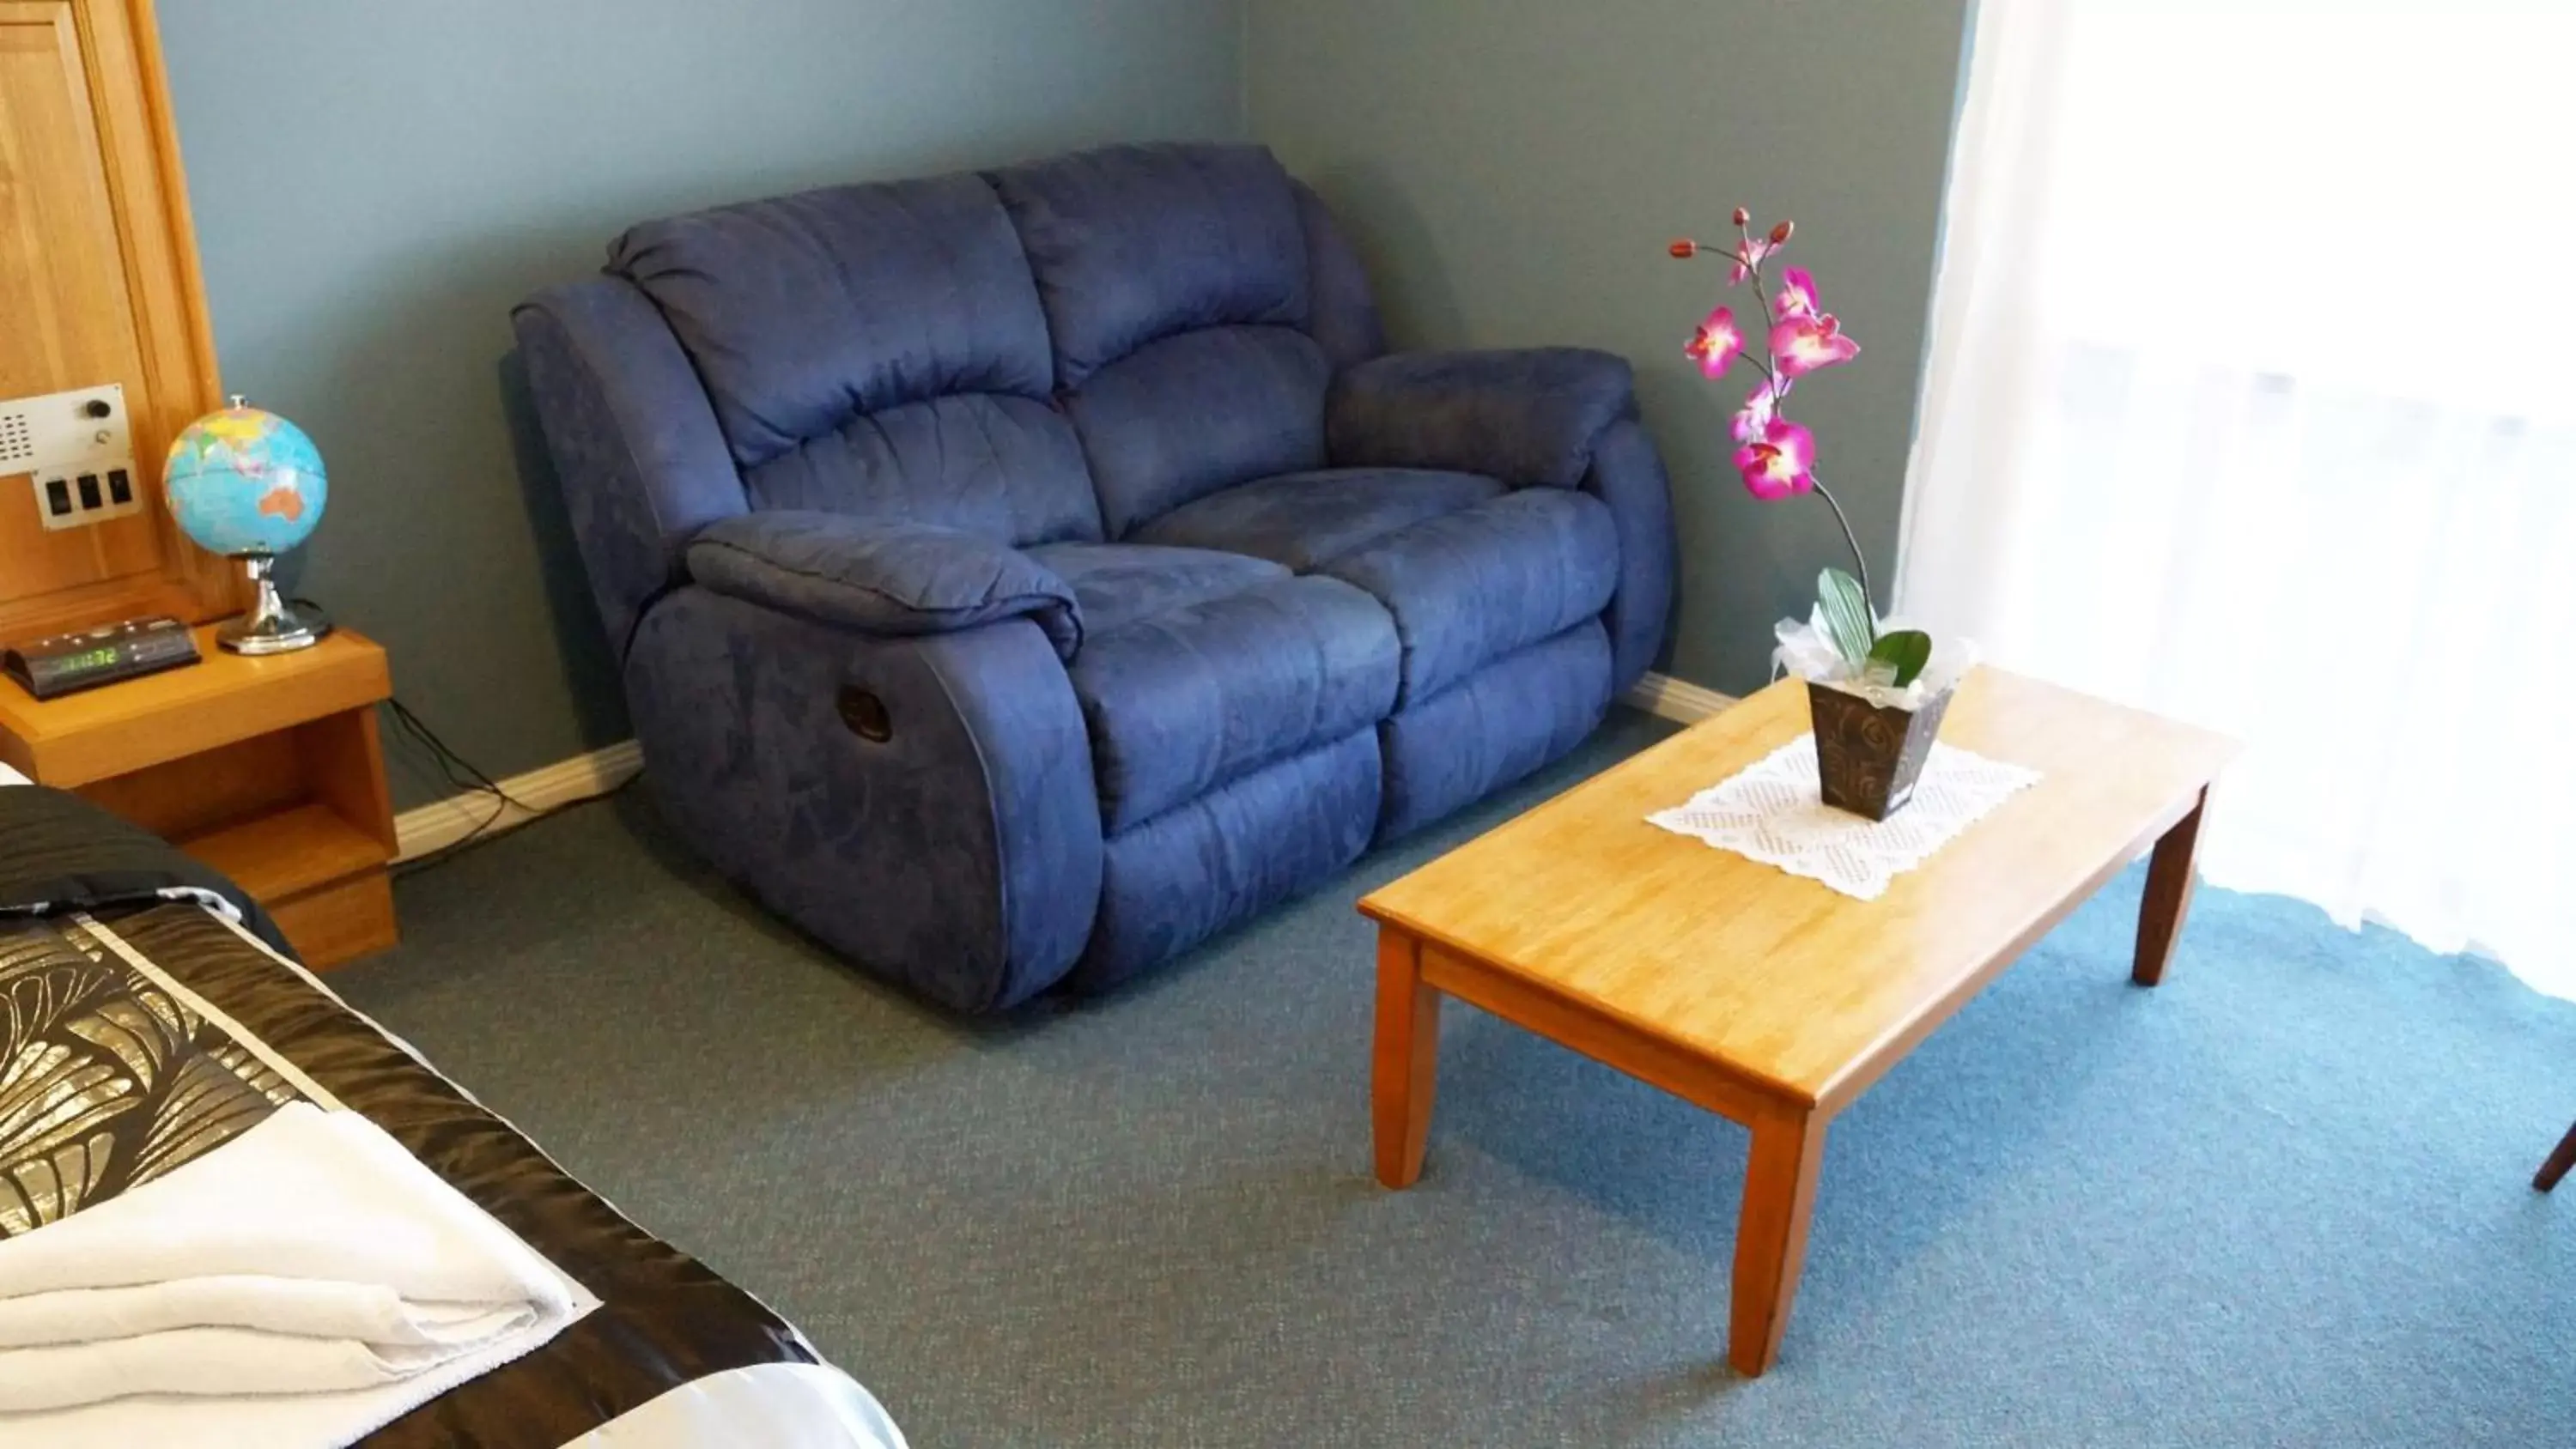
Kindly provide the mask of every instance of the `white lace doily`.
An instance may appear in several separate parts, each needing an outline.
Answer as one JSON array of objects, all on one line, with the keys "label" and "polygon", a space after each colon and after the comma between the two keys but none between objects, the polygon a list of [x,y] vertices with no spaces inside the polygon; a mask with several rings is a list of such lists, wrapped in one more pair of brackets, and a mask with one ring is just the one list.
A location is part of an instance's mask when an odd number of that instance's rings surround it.
[{"label": "white lace doily", "polygon": [[1681,805],[1648,816],[1650,823],[1821,883],[1863,901],[1879,898],[1895,876],[1913,868],[2008,797],[2040,779],[2039,772],[1934,742],[1911,801],[1882,823],[1822,804],[1813,737],[1805,734]]}]

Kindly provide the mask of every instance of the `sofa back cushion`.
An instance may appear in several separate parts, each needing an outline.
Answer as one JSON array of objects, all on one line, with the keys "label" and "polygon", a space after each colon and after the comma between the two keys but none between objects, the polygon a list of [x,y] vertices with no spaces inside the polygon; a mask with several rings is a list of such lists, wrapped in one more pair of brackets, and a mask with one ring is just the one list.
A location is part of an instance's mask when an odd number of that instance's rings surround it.
[{"label": "sofa back cushion", "polygon": [[1307,331],[1311,302],[1305,224],[1293,183],[1267,150],[1256,146],[1185,144],[1111,147],[1002,170],[990,178],[1022,242],[1052,338],[1053,377],[1079,433],[1112,538],[1186,501],[1255,478],[1322,464],[1320,420],[1331,364]]},{"label": "sofa back cushion", "polygon": [[657,305],[698,370],[754,508],[810,508],[960,527],[1012,544],[1100,536],[1097,510],[1070,423],[1048,405],[1055,375],[1046,316],[1016,233],[987,181],[971,174],[889,184],[837,187],[654,221],[630,230],[612,246],[610,269],[631,279]]},{"label": "sofa back cushion", "polygon": [[1203,328],[1158,339],[1093,374],[1084,388],[1067,396],[1066,406],[1085,449],[1109,535],[1121,539],[1175,508],[1241,483],[1320,466],[1325,456],[1324,401],[1332,372],[1319,346],[1302,332],[1272,325]]},{"label": "sofa back cushion", "polygon": [[1322,198],[1302,181],[1291,181],[1300,212],[1309,267],[1310,306],[1306,331],[1317,341],[1336,370],[1378,357],[1387,350],[1382,324],[1363,265]]},{"label": "sofa back cushion", "polygon": [[1048,402],[1010,394],[962,393],[915,401],[860,415],[745,472],[745,488],[754,509],[829,510],[874,519],[898,519],[963,529],[1015,546],[1103,537],[1081,447],[1067,417]]}]

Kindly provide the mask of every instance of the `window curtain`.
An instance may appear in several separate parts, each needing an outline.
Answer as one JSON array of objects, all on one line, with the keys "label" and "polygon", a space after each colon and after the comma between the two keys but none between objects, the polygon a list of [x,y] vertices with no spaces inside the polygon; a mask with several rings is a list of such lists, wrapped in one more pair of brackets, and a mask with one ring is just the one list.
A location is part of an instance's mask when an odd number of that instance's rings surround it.
[{"label": "window curtain", "polygon": [[1919,433],[1910,467],[1897,599],[1908,616],[1976,639],[1989,661],[2236,734],[2248,749],[2214,795],[2199,859],[2215,884],[2304,897],[2347,926],[2378,920],[2437,948],[2494,955],[2543,991],[2576,992],[2576,407],[2576,77],[2576,4],[2553,0],[1979,0],[1951,179]]}]

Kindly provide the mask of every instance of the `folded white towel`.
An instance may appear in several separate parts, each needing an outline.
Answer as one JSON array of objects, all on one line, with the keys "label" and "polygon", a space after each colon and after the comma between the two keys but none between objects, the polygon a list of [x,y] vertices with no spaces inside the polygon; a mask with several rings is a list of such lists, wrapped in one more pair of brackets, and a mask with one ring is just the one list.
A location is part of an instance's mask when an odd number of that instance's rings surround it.
[{"label": "folded white towel", "polygon": [[61,1290],[0,1299],[0,1350],[88,1343],[219,1324],[277,1334],[340,1338],[391,1346],[439,1346],[468,1342],[498,1330],[486,1322],[497,1317],[532,1318],[531,1305],[489,1306],[411,1301],[389,1286],[323,1280],[217,1275],[140,1286]]},{"label": "folded white towel", "polygon": [[[597,1302],[362,1117],[295,1102],[228,1144],[153,1181],[35,1231],[0,1242],[0,1431],[3,1438],[38,1426],[76,1441],[85,1415],[101,1430],[134,1433],[154,1409],[187,1417],[241,1396],[316,1396],[309,1409],[343,1401],[369,1403],[360,1434],[416,1403],[541,1344]],[[344,1423],[348,1415],[305,1413],[279,1422]],[[280,1434],[269,1443],[340,1442]]]}]

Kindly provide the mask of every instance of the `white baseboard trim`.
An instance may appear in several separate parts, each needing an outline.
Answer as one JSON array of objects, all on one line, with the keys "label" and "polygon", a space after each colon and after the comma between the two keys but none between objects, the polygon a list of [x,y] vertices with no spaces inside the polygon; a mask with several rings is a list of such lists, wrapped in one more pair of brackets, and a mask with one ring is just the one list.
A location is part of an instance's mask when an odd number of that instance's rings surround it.
[{"label": "white baseboard trim", "polygon": [[[561,808],[600,796],[621,786],[640,772],[643,762],[638,742],[629,740],[498,781],[514,804],[498,806],[485,794],[468,792],[407,811],[396,817],[398,864],[444,848],[480,831],[486,838],[514,829]],[[1623,698],[1623,702],[1669,720],[1691,724],[1736,704],[1735,698],[1650,671]]]},{"label": "white baseboard trim", "polygon": [[1623,697],[1623,702],[1662,718],[1686,724],[1693,723],[1721,712],[1739,702],[1733,697],[1657,673],[1648,672]]},{"label": "white baseboard trim", "polygon": [[634,777],[642,768],[641,750],[636,741],[629,740],[498,781],[511,804],[499,805],[486,794],[468,792],[405,812],[396,818],[398,864],[462,841],[480,829],[487,839],[560,809],[610,792]]}]

